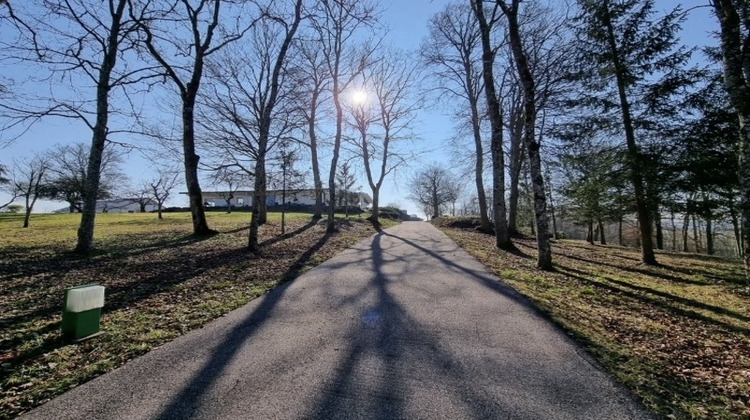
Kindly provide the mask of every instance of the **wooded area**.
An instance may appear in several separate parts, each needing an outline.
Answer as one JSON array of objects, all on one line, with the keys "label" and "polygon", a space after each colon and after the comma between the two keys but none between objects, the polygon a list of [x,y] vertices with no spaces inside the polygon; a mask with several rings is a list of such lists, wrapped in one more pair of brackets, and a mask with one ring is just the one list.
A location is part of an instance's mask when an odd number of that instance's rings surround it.
[{"label": "wooded area", "polygon": [[[44,69],[24,80],[3,80],[0,108],[7,143],[23,141],[29,126],[52,117],[79,120],[91,131],[91,144],[75,150],[79,163],[64,171],[62,150],[3,162],[1,183],[13,199],[24,198],[27,215],[38,198],[63,200],[82,213],[76,252],[92,253],[97,199],[125,194],[114,190],[121,158],[134,149],[151,157],[160,176],[127,193],[147,192],[161,205],[166,197],[155,192],[182,166],[196,236],[215,233],[206,223],[201,178],[208,175],[231,190],[243,182],[255,192],[247,247],[258,252],[258,229],[267,219],[266,191],[276,173],[287,173],[290,164],[309,169],[316,198],[315,218],[327,213],[328,231],[336,230],[333,216],[340,185],[336,177],[344,164],[362,171],[374,201],[372,219],[377,225],[380,191],[393,172],[412,166],[412,198],[430,217],[442,214],[460,200],[477,202],[459,211],[478,215],[484,232],[494,232],[498,248],[513,249],[513,238],[528,226],[537,239],[539,269],[551,270],[553,261],[549,240],[563,232],[558,222],[585,227],[589,241],[606,242],[605,232],[616,225],[618,243],[640,246],[644,264],[658,264],[654,249],[674,248],[715,254],[717,235],[733,236],[735,257],[743,257],[750,270],[750,172],[747,165],[750,107],[746,57],[748,1],[718,0],[709,2],[720,38],[717,45],[700,51],[680,43],[679,34],[691,9],[660,10],[654,0],[578,0],[568,5],[547,1],[489,0],[457,1],[433,17],[419,51],[401,51],[383,43],[385,31],[376,23],[383,12],[378,2],[350,0],[296,1],[165,0],[45,1],[41,3],[3,2],[1,16],[4,35],[0,60]],[[471,184],[438,203],[420,200],[419,177],[438,168],[418,165],[416,118],[424,109],[444,110],[455,118],[456,170],[450,171],[456,185]],[[46,94],[28,90],[30,84],[52,83]],[[171,104],[166,107],[146,100],[155,94]],[[633,243],[628,239],[628,225],[639,231]],[[167,128],[166,120],[179,121],[179,127]]]}]

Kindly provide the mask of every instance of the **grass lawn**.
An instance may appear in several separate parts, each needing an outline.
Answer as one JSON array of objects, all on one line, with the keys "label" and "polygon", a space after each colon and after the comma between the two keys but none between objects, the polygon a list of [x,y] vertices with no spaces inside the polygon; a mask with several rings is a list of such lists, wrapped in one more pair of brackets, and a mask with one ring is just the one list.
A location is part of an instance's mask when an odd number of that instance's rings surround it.
[{"label": "grass lawn", "polygon": [[[97,214],[96,240],[97,254],[90,258],[81,258],[68,253],[74,246],[80,214],[34,214],[29,228],[22,230],[22,215],[0,214],[0,419],[16,416],[80,384],[117,367],[130,360],[246,303],[329,258],[375,231],[363,217],[338,218],[339,233],[325,235],[325,222],[313,224],[308,214],[287,214],[285,235],[281,235],[279,214],[269,212],[269,223],[261,227],[262,254],[253,256],[246,249],[250,213],[210,213],[208,217],[209,226],[222,233],[208,238],[198,239],[191,237],[190,213],[166,213],[162,221],[153,214]],[[63,291],[67,287],[98,282],[107,288],[102,318],[103,335],[77,345],[67,345],[62,342],[60,332]]]},{"label": "grass lawn", "polygon": [[519,253],[502,252],[494,247],[494,237],[470,230],[450,228],[450,221],[438,221],[439,227],[455,241],[496,273],[503,280],[526,296],[588,349],[591,354],[649,407],[663,418],[706,418],[715,419],[750,418],[750,291],[744,281],[744,272],[740,262],[693,254],[657,252],[660,267],[651,267],[640,264],[640,250],[611,246],[590,245],[581,241],[563,240],[553,242],[553,258],[556,271],[550,274],[536,269],[536,240],[515,240]]}]

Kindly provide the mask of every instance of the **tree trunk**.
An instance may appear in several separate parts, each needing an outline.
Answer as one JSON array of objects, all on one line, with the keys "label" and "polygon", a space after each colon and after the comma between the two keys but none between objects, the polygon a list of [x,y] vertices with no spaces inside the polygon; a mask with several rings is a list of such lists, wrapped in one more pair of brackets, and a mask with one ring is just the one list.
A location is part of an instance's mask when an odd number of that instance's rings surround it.
[{"label": "tree trunk", "polygon": [[552,220],[553,232],[553,236],[555,240],[559,239],[555,210],[550,184],[548,182],[547,187],[548,198],[550,205],[550,213]]},{"label": "tree trunk", "polygon": [[481,34],[483,73],[483,77],[485,84],[485,91],[491,128],[491,149],[493,168],[493,195],[494,223],[496,242],[496,246],[501,249],[514,249],[507,227],[505,199],[505,168],[503,146],[503,135],[502,110],[496,93],[493,69],[494,54],[490,38],[491,27],[485,19],[482,0],[473,0],[473,9],[479,25]]},{"label": "tree trunk", "polygon": [[189,89],[183,99],[183,109],[182,113],[183,131],[183,150],[184,156],[185,178],[190,205],[194,235],[199,236],[212,234],[217,232],[210,229],[207,222],[200,184],[198,174],[198,166],[200,157],[195,153],[194,112],[195,100],[197,93],[197,87],[189,84]]},{"label": "tree trunk", "polygon": [[706,222],[706,249],[708,255],[713,255],[715,252],[714,245],[713,230],[712,221],[711,217],[707,217]]},{"label": "tree trunk", "polygon": [[254,185],[252,208],[248,239],[248,247],[251,252],[257,253],[259,250],[259,236],[260,216],[261,208],[260,204],[265,198],[261,191],[265,191],[265,181],[266,177],[265,170],[265,153],[259,153],[256,163]]},{"label": "tree trunk", "polygon": [[695,249],[696,254],[697,253],[701,253],[702,251],[701,241],[699,237],[698,229],[697,224],[697,219],[696,215],[692,216],[693,233],[693,237]]},{"label": "tree trunk", "polygon": [[440,209],[439,210],[440,201],[437,190],[437,187],[436,180],[432,180],[433,184],[432,199],[433,215],[433,219],[437,217],[439,217]]},{"label": "tree trunk", "polygon": [[664,249],[664,242],[663,229],[661,221],[661,215],[657,210],[654,214],[654,223],[656,230],[656,245],[657,249],[662,250]]},{"label": "tree trunk", "polygon": [[475,176],[475,183],[477,191],[477,195],[480,217],[480,229],[484,232],[490,232],[492,229],[488,213],[486,196],[484,188],[483,172],[484,170],[484,157],[483,146],[481,136],[481,129],[479,121],[479,114],[477,102],[471,100],[472,124],[472,129],[476,153]]},{"label": "tree trunk", "polygon": [[591,244],[592,245],[594,245],[594,235],[593,220],[589,219],[587,223],[588,230],[587,231],[587,242]]},{"label": "tree trunk", "polygon": [[[253,198],[253,207],[249,232],[248,245],[251,252],[259,252],[258,234],[259,226],[267,222],[267,209],[266,196],[267,186],[266,157],[273,117],[273,112],[276,105],[280,87],[279,82],[281,72],[288,49],[294,37],[301,20],[301,14],[302,0],[295,0],[295,17],[287,32],[277,55],[269,82],[268,95],[259,120],[258,147],[258,156],[256,164]],[[284,199],[281,205],[285,205]]]},{"label": "tree trunk", "polygon": [[259,202],[259,206],[258,221],[259,225],[263,225],[267,223],[268,206],[267,184],[264,179],[263,186],[264,184],[264,189],[259,193],[261,194]]},{"label": "tree trunk", "polygon": [[517,17],[518,5],[520,0],[513,0],[513,6],[509,9],[504,2],[499,3],[507,18],[510,43],[519,76],[523,86],[524,108],[524,144],[528,156],[534,200],[534,209],[537,232],[536,233],[538,253],[537,267],[543,270],[552,270],[552,256],[548,233],[548,225],[544,181],[542,170],[540,150],[541,146],[536,137],[535,128],[537,114],[536,105],[536,94],[535,81],[528,65],[528,61],[523,48]]},{"label": "tree trunk", "polygon": [[323,204],[323,187],[320,172],[318,157],[318,153],[317,136],[315,131],[316,127],[317,91],[316,90],[312,103],[311,115],[308,121],[308,126],[310,141],[311,164],[313,175],[315,202],[314,212],[312,217],[317,220],[322,218]]},{"label": "tree trunk", "polygon": [[736,209],[733,208],[733,206],[730,206],[730,212],[731,220],[735,237],[735,243],[737,247],[737,256],[741,258],[743,256],[742,251],[743,253],[742,244],[742,238],[739,220]]},{"label": "tree trunk", "polygon": [[158,212],[158,219],[161,220],[163,219],[162,211],[162,207],[161,203],[160,203],[157,210]]},{"label": "tree trunk", "polygon": [[108,101],[111,88],[111,74],[116,64],[120,39],[121,22],[127,2],[126,0],[119,0],[111,15],[112,21],[109,30],[109,34],[97,80],[96,121],[92,131],[92,142],[89,154],[86,177],[84,183],[83,205],[81,221],[77,233],[77,242],[74,252],[86,255],[90,254],[94,248],[94,231],[96,212],[96,202],[99,190],[102,157],[108,131]]},{"label": "tree trunk", "polygon": [[377,186],[372,189],[372,204],[371,221],[374,225],[378,226],[380,224],[379,219],[379,208],[378,210],[379,202],[379,190],[381,189]]},{"label": "tree trunk", "polygon": [[332,233],[336,231],[334,215],[335,215],[336,192],[335,177],[340,151],[342,135],[343,111],[340,99],[340,92],[338,92],[338,83],[334,78],[333,89],[333,99],[336,111],[336,124],[334,140],[334,145],[328,182],[329,194],[329,202],[327,218],[327,232]]},{"label": "tree trunk", "polygon": [[688,237],[690,222],[690,213],[686,211],[685,216],[683,222],[682,230],[683,248],[683,252],[687,252],[689,251],[688,244]]},{"label": "tree trunk", "polygon": [[740,18],[737,8],[742,7],[731,0],[714,0],[712,3],[721,28],[721,45],[723,57],[724,77],[724,83],[730,97],[730,101],[739,114],[739,166],[738,170],[740,186],[742,224],[741,235],[747,282],[750,283],[750,125],[750,86],[746,77],[750,72],[750,59],[747,45],[749,41],[747,35],[743,35],[742,30],[746,18]]},{"label": "tree trunk", "polygon": [[[33,202],[30,202],[30,196],[27,192],[27,194],[25,198],[25,212],[23,224],[22,228],[28,228],[29,225],[30,215],[32,211],[33,206]],[[34,202],[36,199],[35,197]]]},{"label": "tree trunk", "polygon": [[84,182],[83,201],[81,221],[77,233],[78,241],[74,252],[86,255],[92,254],[94,247],[94,232],[96,212],[96,204],[100,180],[100,172],[103,153],[107,135],[108,107],[108,94],[109,90],[107,81],[107,86],[98,88],[97,123],[93,130],[92,144],[90,150],[86,178]]},{"label": "tree trunk", "polygon": [[511,235],[515,235],[519,233],[517,225],[518,211],[520,192],[520,186],[521,172],[523,164],[523,112],[517,112],[511,113],[509,127],[510,125],[510,133],[509,174],[510,178],[508,210],[508,230]]},{"label": "tree trunk", "polygon": [[607,245],[606,239],[605,237],[604,226],[602,221],[600,217],[598,220],[598,227],[600,235],[600,241],[601,245]]},{"label": "tree trunk", "polygon": [[677,250],[676,245],[676,234],[677,234],[676,230],[675,215],[674,211],[671,211],[670,216],[671,214],[670,221],[671,219],[672,233],[672,251],[676,251]]},{"label": "tree trunk", "polygon": [[626,71],[620,60],[620,55],[609,10],[609,0],[605,0],[607,9],[607,13],[602,17],[607,32],[609,48],[617,83],[621,111],[626,140],[628,155],[628,163],[635,196],[637,216],[639,224],[642,260],[647,265],[657,265],[653,247],[653,242],[651,229],[650,210],[645,195],[644,183],[642,173],[640,169],[641,158],[639,149],[635,139],[635,133],[626,88]]}]

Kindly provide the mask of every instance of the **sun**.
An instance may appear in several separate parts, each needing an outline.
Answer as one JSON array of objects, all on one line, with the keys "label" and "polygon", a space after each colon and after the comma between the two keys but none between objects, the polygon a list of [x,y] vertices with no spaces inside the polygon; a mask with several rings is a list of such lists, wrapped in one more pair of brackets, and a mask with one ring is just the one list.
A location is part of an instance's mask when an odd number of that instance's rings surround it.
[{"label": "sun", "polygon": [[363,90],[355,90],[351,95],[351,99],[354,104],[357,105],[363,105],[367,102],[368,96],[367,92]]}]

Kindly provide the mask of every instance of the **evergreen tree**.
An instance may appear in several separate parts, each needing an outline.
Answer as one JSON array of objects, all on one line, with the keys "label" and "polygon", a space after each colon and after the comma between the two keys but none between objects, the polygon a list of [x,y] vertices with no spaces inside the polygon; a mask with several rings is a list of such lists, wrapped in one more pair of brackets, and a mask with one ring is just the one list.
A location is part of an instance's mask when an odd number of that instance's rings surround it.
[{"label": "evergreen tree", "polygon": [[650,202],[644,171],[652,163],[644,156],[643,146],[647,139],[664,128],[661,123],[673,117],[676,109],[673,99],[692,80],[684,70],[684,66],[691,53],[685,49],[677,47],[677,37],[684,15],[678,7],[660,18],[655,18],[654,0],[578,0],[581,12],[574,21],[579,42],[579,67],[574,76],[581,85],[583,94],[572,103],[592,111],[580,124],[588,128],[624,137],[627,151],[626,158],[632,184],[640,230],[643,263],[656,264],[652,235],[653,206]]},{"label": "evergreen tree", "polygon": [[[742,251],[739,222],[740,210],[737,198],[740,189],[738,173],[737,148],[737,114],[730,108],[728,95],[723,90],[717,76],[705,87],[692,96],[690,103],[695,117],[685,125],[685,131],[677,143],[678,148],[675,154],[673,189],[681,192],[686,201],[681,208],[701,217],[706,223],[707,253],[713,253],[712,233],[712,221],[729,218],[733,225],[740,256]],[[687,197],[695,197],[688,207]]]}]

